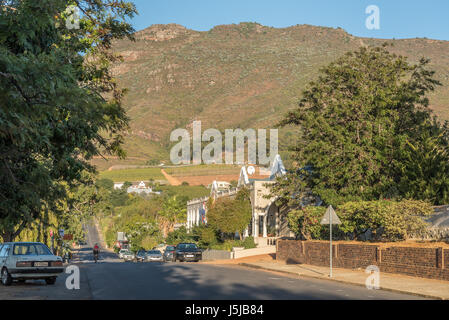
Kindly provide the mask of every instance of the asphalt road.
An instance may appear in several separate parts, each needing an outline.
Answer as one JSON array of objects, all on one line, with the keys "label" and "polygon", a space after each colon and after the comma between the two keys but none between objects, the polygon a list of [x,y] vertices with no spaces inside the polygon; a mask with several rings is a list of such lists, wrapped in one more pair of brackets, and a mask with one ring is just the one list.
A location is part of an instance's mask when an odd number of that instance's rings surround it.
[{"label": "asphalt road", "polygon": [[[277,275],[272,273],[233,266],[224,266],[196,263],[163,263],[155,262],[145,263],[123,262],[114,254],[102,251],[99,262],[94,264],[91,245],[99,241],[98,236],[93,228],[89,228],[88,245],[81,249],[79,265],[81,279],[80,290],[67,290],[65,284],[66,274],[60,275],[55,286],[48,286],[43,282],[34,281],[23,284],[16,284],[8,288],[0,288],[0,298],[4,298],[5,290],[12,290],[7,297],[14,299],[82,299],[106,300],[115,299],[158,300],[162,299],[179,300],[274,300],[281,299],[292,300],[314,300],[327,299],[336,300],[353,299],[357,300],[386,299],[417,299],[416,296],[401,294],[379,290],[369,290],[362,287],[349,285],[330,281]],[[14,290],[21,293],[12,294]]]}]

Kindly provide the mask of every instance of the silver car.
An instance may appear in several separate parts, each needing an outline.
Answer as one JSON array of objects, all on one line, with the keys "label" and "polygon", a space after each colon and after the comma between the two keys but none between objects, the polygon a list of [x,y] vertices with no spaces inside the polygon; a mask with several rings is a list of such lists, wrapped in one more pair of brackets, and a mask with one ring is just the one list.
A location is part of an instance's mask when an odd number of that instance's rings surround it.
[{"label": "silver car", "polygon": [[118,254],[120,259],[123,259],[123,255],[124,253],[128,253],[130,251],[127,249],[121,249]]},{"label": "silver car", "polygon": [[146,257],[147,261],[163,261],[163,256],[161,252],[162,251],[156,250],[150,250],[149,252],[148,250]]},{"label": "silver car", "polygon": [[122,257],[125,262],[131,261],[135,261],[136,257],[136,255],[132,252],[128,250],[128,251],[122,253]]},{"label": "silver car", "polygon": [[56,282],[57,276],[64,271],[62,258],[54,255],[45,244],[37,242],[14,242],[8,243],[0,244],[0,263],[1,281],[3,285],[8,286],[12,284],[13,280],[22,281],[40,279],[45,280],[47,284],[52,285]]}]

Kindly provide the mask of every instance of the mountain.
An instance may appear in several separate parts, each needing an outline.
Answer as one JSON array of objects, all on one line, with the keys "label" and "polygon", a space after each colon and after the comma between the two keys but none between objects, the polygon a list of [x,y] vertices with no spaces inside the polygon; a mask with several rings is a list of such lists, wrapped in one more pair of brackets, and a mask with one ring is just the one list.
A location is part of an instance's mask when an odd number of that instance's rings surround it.
[{"label": "mountain", "polygon": [[[113,164],[142,164],[149,159],[168,160],[170,147],[169,138],[171,131],[177,128],[190,128],[193,120],[201,120],[203,129],[214,128],[221,130],[228,128],[271,128],[289,109],[294,108],[306,84],[317,77],[319,69],[349,51],[356,50],[361,46],[381,45],[385,42],[392,43],[391,52],[407,56],[410,62],[416,62],[423,56],[431,59],[430,67],[437,72],[437,77],[443,84],[431,97],[431,107],[442,120],[449,120],[449,41],[432,40],[419,38],[415,39],[391,40],[355,37],[340,29],[303,25],[298,25],[286,28],[273,28],[254,23],[241,23],[237,25],[221,25],[205,32],[190,30],[177,24],[155,25],[136,33],[136,43],[125,40],[114,43],[114,51],[122,55],[125,61],[114,66],[114,73],[120,85],[129,89],[124,103],[131,120],[131,129],[127,135],[125,147],[130,157],[127,161],[114,160],[107,164],[97,159],[96,164],[103,168]],[[284,129],[280,133],[281,141],[288,139],[289,131]]]}]

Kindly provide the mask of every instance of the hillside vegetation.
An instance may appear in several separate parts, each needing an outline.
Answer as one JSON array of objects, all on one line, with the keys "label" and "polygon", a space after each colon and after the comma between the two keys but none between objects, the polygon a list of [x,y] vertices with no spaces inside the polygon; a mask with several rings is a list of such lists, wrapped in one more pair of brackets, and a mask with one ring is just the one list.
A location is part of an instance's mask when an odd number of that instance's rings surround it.
[{"label": "hillside vegetation", "polygon": [[[121,40],[114,44],[115,51],[124,57],[124,61],[115,66],[114,71],[120,85],[130,90],[124,101],[127,112],[131,119],[131,127],[125,139],[125,147],[129,156],[147,159],[168,160],[170,147],[169,136],[171,131],[177,128],[191,128],[192,120],[201,120],[203,129],[216,128],[222,131],[227,128],[271,128],[290,110],[295,107],[307,83],[317,78],[319,69],[340,57],[346,52],[355,50],[361,46],[379,46],[386,40],[355,37],[340,29],[300,25],[279,29],[260,25],[256,23],[242,23],[237,25],[220,25],[206,32],[193,31],[178,25],[155,25],[136,33],[136,42]],[[388,40],[392,46],[388,51],[407,56],[410,62],[415,63],[423,56],[431,59],[430,67],[436,71],[436,77],[443,84],[430,97],[430,106],[441,119],[449,120],[449,42],[429,39]],[[292,133],[287,127],[280,130],[280,150]],[[144,159],[138,164],[145,164]]]}]

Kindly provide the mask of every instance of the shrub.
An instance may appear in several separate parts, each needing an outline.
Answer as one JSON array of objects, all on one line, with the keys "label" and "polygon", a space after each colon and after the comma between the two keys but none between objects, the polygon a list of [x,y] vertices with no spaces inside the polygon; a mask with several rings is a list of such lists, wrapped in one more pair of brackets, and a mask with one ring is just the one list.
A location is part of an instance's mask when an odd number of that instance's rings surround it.
[{"label": "shrub", "polygon": [[[432,214],[433,210],[431,204],[427,202],[418,200],[409,200],[395,201],[379,200],[377,201],[353,201],[344,203],[337,208],[336,212],[340,219],[342,224],[335,227],[334,237],[337,239],[348,238],[357,239],[370,230],[374,240],[393,241],[397,241],[406,240],[411,237],[422,234],[426,227],[426,223],[423,218]],[[324,226],[320,224],[321,219],[327,209],[324,207],[306,207],[299,210],[293,210],[288,213],[287,217],[290,228],[296,235],[297,237],[305,240],[316,239],[328,239],[328,226]]]},{"label": "shrub", "polygon": [[168,234],[165,241],[167,244],[176,245],[180,243],[187,242],[196,242],[195,239],[194,235],[192,234],[187,233],[187,229],[184,226],[175,231],[168,233]]},{"label": "shrub", "polygon": [[256,243],[255,245],[254,238],[251,236],[246,238],[242,241],[242,245],[245,249],[249,249],[256,248]]},{"label": "shrub", "polygon": [[197,237],[199,246],[204,247],[208,247],[216,244],[218,240],[217,239],[217,235],[216,231],[212,228],[207,226],[198,226],[200,227],[196,227],[193,231],[194,235]]},{"label": "shrub", "polygon": [[292,210],[288,213],[287,218],[291,231],[295,233],[298,238],[305,240],[318,239],[322,238],[323,227],[320,223],[322,217],[326,211],[326,207],[318,207],[311,206],[296,210]]},{"label": "shrub", "polygon": [[374,233],[374,238],[378,240],[397,241],[406,240],[412,236],[421,232],[427,227],[423,217],[433,214],[433,210],[431,204],[427,202],[419,200],[387,201],[385,200],[375,201],[348,202],[338,208],[341,214],[342,222],[341,229],[345,232],[352,232],[355,238],[369,230]]}]

